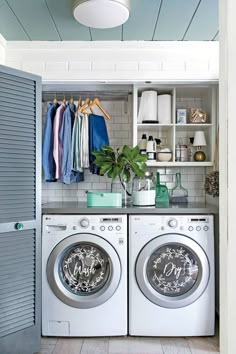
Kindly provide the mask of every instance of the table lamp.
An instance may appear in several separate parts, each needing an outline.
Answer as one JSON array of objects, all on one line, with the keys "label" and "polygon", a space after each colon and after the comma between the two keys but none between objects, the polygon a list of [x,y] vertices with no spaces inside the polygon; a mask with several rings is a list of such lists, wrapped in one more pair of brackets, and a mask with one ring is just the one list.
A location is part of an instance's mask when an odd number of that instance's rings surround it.
[{"label": "table lamp", "polygon": [[205,135],[204,131],[196,131],[194,137],[193,147],[194,146],[198,147],[197,148],[197,150],[194,155],[194,160],[199,162],[200,161],[205,161],[206,157],[205,153],[200,149],[202,148],[200,147],[208,145],[206,143]]}]

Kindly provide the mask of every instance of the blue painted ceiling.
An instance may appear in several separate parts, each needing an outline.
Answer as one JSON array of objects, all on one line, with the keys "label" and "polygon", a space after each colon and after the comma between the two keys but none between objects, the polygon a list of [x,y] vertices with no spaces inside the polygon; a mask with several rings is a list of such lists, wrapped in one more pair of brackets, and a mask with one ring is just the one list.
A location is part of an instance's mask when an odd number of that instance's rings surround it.
[{"label": "blue painted ceiling", "polygon": [[47,41],[71,41],[75,40],[82,41],[106,41],[111,40],[124,41],[129,40],[164,41],[207,41],[218,40],[218,0],[131,0],[131,11],[129,19],[124,25],[111,29],[95,29],[86,27],[78,23],[74,18],[72,12],[72,0],[0,0],[0,33],[8,40],[27,40],[32,41],[36,40]]}]

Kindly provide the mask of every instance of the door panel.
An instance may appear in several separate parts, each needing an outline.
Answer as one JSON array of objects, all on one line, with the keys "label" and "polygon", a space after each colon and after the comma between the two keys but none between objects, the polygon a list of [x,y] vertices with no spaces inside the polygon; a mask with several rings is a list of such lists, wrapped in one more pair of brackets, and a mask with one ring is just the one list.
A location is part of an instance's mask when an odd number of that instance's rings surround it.
[{"label": "door panel", "polygon": [[41,197],[40,193],[41,173],[41,79],[36,76],[2,66],[0,66],[0,265],[1,269],[0,276],[0,354],[29,354],[39,351],[40,345],[41,297],[41,208]]}]

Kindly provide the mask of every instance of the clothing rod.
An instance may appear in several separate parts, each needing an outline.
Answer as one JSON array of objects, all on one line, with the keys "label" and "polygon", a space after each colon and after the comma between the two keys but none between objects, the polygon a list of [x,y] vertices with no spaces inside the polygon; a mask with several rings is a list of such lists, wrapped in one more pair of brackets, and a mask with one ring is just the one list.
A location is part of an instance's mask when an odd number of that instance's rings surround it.
[{"label": "clothing rod", "polygon": [[125,92],[123,91],[72,91],[66,92],[68,91],[43,91],[42,94],[42,98],[43,102],[47,102],[52,100],[56,97],[58,101],[60,101],[64,99],[69,100],[72,98],[76,101],[81,97],[82,100],[84,100],[88,97],[92,99],[96,97],[100,100],[103,101],[110,101],[114,100],[119,101],[117,100],[124,101],[128,101],[128,96],[132,94],[132,92],[128,91]]}]

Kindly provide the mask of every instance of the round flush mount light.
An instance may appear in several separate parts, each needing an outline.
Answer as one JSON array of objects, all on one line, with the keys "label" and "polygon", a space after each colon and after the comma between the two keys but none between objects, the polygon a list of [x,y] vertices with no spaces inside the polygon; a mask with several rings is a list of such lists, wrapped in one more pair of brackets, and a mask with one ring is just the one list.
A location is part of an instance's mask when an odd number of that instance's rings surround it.
[{"label": "round flush mount light", "polygon": [[127,21],[129,17],[130,5],[130,0],[73,0],[73,14],[76,20],[82,24],[89,27],[103,29],[108,28],[112,28],[121,25]]}]

